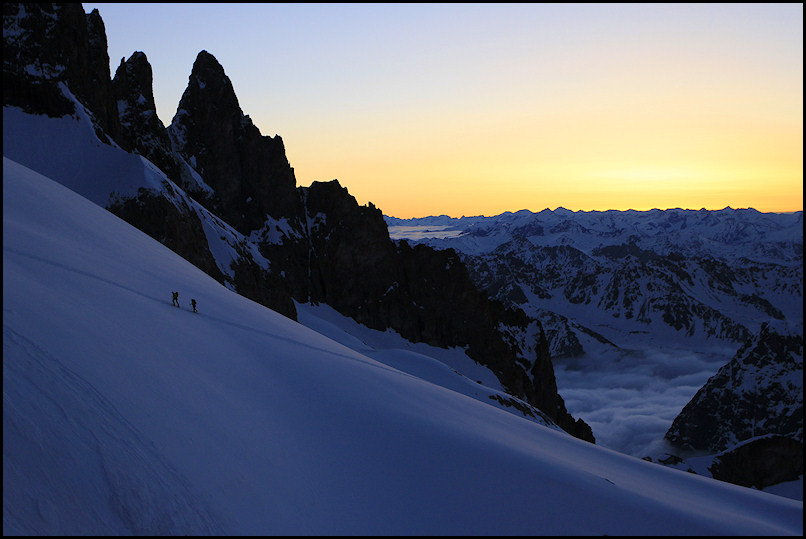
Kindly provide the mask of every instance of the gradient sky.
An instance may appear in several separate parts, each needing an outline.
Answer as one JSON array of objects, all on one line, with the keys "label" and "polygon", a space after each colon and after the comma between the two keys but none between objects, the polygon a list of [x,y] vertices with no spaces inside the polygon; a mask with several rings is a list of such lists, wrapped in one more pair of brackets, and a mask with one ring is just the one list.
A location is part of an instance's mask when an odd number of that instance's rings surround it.
[{"label": "gradient sky", "polygon": [[763,212],[803,210],[803,4],[794,4],[230,4],[83,4],[86,13],[97,7],[106,25],[112,74],[135,50],[145,52],[153,68],[156,109],[162,122],[170,125],[198,52],[205,49],[216,57],[231,80],[242,109],[265,135],[281,134],[299,186],[337,178],[362,205],[371,201],[388,215],[405,218],[432,215],[493,215],[508,211],[564,208],[579,210],[753,207]]}]

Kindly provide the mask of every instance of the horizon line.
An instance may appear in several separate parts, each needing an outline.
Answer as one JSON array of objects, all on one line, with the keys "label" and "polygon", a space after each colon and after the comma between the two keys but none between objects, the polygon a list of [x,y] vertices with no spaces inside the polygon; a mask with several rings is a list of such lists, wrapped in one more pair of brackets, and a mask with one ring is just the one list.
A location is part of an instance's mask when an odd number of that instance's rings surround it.
[{"label": "horizon line", "polygon": [[555,210],[547,207],[539,211],[535,211],[524,208],[516,211],[505,211],[497,214],[489,215],[482,214],[472,215],[464,215],[457,217],[446,214],[433,214],[416,217],[400,217],[382,212],[384,217],[403,220],[423,219],[437,217],[441,217],[453,219],[478,218],[489,218],[504,215],[512,215],[527,212],[531,214],[539,214],[547,211],[553,213],[557,212],[580,213],[599,213],[618,212],[623,213],[632,212],[639,213],[675,211],[698,212],[719,212],[728,210],[733,211],[753,211],[762,214],[783,214],[781,215],[802,213],[803,209],[784,211],[762,211],[752,207],[736,208],[729,206],[719,209],[714,209],[702,208],[698,209],[677,207],[662,209],[657,207],[647,210],[637,210],[632,208],[624,210],[613,209],[601,210],[572,210],[559,205]]}]

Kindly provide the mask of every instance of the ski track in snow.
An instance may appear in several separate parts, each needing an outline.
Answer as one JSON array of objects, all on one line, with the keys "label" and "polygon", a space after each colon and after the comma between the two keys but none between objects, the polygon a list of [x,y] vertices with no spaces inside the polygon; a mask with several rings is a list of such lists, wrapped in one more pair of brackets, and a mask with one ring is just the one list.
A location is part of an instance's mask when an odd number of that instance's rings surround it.
[{"label": "ski track in snow", "polygon": [[[288,338],[284,336],[233,321],[198,312],[193,313],[203,318],[244,331],[263,335],[270,338],[290,343],[317,352],[325,352],[348,360],[371,364],[376,362],[367,362],[366,358],[352,353],[352,349],[345,347],[345,350],[351,353],[342,353],[336,352],[331,348],[326,349]],[[4,247],[3,251],[21,256],[93,279],[126,291],[157,303],[168,305],[176,309],[176,307],[162,299],[141,292],[93,273],[65,265],[61,263],[14,249]],[[378,363],[373,366],[383,369],[390,369],[385,365]]]}]

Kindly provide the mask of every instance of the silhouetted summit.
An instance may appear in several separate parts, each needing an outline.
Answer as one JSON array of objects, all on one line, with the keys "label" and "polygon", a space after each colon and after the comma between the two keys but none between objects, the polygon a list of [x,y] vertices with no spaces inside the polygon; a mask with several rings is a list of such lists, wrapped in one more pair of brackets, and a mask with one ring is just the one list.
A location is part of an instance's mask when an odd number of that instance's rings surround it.
[{"label": "silhouetted summit", "polygon": [[175,150],[195,169],[214,192],[212,205],[224,220],[245,234],[262,227],[268,216],[279,218],[292,216],[297,201],[295,176],[286,156],[282,139],[278,136],[273,137],[263,136],[248,116],[243,115],[231,82],[214,56],[202,50],[198,55],[192,69],[187,88],[181,98],[177,112],[169,129]]},{"label": "silhouetted summit", "polygon": [[167,130],[157,114],[153,93],[153,80],[152,69],[145,53],[137,51],[127,59],[122,59],[112,81],[112,85],[121,126],[121,138],[127,146],[148,159],[162,170],[171,179],[180,184],[180,168],[173,154]]}]

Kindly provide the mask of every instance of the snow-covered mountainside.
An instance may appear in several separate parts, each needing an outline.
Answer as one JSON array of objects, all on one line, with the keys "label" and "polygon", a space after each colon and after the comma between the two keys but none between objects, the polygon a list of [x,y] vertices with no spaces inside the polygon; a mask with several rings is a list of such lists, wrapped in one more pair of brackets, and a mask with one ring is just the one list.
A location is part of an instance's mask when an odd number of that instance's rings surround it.
[{"label": "snow-covered mountainside", "polygon": [[[777,330],[770,323],[765,323],[758,334],[738,350],[735,356],[704,384],[674,420],[664,438],[674,446],[672,464],[686,467],[691,456],[698,460],[712,477],[742,485],[760,488],[803,477],[803,330],[792,332]],[[711,462],[707,463],[707,455],[711,456]]]},{"label": "snow-covered mountainside", "polygon": [[[666,468],[596,446],[513,413],[468,398],[458,375],[453,389],[427,381],[450,377],[450,370],[414,350],[387,348],[394,335],[350,336],[339,329],[332,311],[302,308],[300,318],[347,343],[342,344],[236,294],[170,250],[88,200],[4,156],[3,187],[3,416],[4,534],[518,534],[727,534],[802,535],[802,502]],[[180,309],[171,305],[170,292],[179,290]],[[188,308],[190,298],[198,300],[198,314]]]},{"label": "snow-covered mountainside", "polygon": [[[141,51],[122,61],[111,80],[104,27],[98,10],[86,15],[79,4],[4,4],[4,155],[81,193],[166,246],[236,292],[296,320],[296,303],[324,304],[374,330],[393,329],[412,342],[465,350],[467,355],[490,370],[513,400],[503,399],[504,404],[523,401],[572,435],[594,443],[590,426],[570,415],[558,391],[551,358],[540,323],[490,298],[472,282],[464,265],[453,254],[423,246],[412,248],[391,242],[381,211],[370,203],[363,207],[335,180],[298,188],[280,136],[264,136],[241,109],[231,81],[215,57],[204,50],[198,54],[172,123],[167,129],[155,114],[150,63]],[[40,154],[40,148],[54,146],[54,156]],[[72,152],[83,157],[71,162]]]},{"label": "snow-covered mountainside", "polygon": [[[208,249],[207,263],[199,265],[220,276],[219,280],[234,289],[238,278],[236,263],[247,259],[267,271],[272,266],[246,238],[214,215],[166,177],[163,172],[141,156],[123,151],[115,146],[101,143],[92,129],[88,112],[76,102],[76,117],[52,118],[42,115],[27,114],[15,107],[3,107],[3,139],[4,155],[49,177],[103,207],[114,206],[117,202],[131,200],[148,192],[163,198],[173,213],[164,215],[163,226],[176,228],[193,250]],[[198,231],[187,223],[198,223]]]}]

